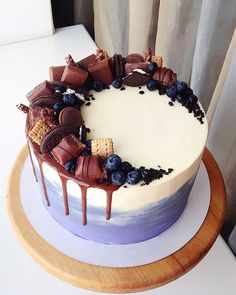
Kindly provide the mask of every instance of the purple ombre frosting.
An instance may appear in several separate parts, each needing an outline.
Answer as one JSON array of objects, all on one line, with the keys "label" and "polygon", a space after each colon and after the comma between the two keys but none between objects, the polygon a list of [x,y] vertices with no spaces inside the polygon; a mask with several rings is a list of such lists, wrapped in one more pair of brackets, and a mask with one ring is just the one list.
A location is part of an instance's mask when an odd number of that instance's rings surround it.
[{"label": "purple ombre frosting", "polygon": [[81,199],[68,194],[70,215],[65,215],[62,191],[60,186],[56,183],[46,180],[46,184],[50,205],[47,209],[52,216],[65,228],[74,234],[82,238],[102,243],[113,244],[127,244],[140,242],[154,237],[160,234],[174,224],[181,215],[187,203],[190,192],[194,182],[195,177],[190,179],[173,194],[160,201],[147,205],[139,209],[124,211],[112,209],[112,215],[110,221],[106,220],[104,208],[99,208],[89,204],[87,208],[87,223],[84,227],[82,223]]}]

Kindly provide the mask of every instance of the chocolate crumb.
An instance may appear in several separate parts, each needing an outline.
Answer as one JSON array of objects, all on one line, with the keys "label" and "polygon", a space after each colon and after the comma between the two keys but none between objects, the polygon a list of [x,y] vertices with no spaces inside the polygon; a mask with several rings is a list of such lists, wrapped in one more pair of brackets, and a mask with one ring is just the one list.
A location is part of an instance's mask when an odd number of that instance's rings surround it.
[{"label": "chocolate crumb", "polygon": [[139,90],[140,89],[143,87],[139,86]]},{"label": "chocolate crumb", "polygon": [[91,130],[90,129],[90,128],[86,128],[86,130],[89,134]]},{"label": "chocolate crumb", "polygon": [[142,90],[138,92],[140,93],[139,94],[143,95],[144,93],[144,91]]},{"label": "chocolate crumb", "polygon": [[171,100],[173,102],[175,102],[175,98],[172,97]]},{"label": "chocolate crumb", "polygon": [[91,97],[92,100],[95,100],[95,97]]},{"label": "chocolate crumb", "polygon": [[125,87],[124,86],[120,88],[121,91],[125,90]]},{"label": "chocolate crumb", "polygon": [[90,98],[89,97],[85,97],[84,101],[85,100],[86,101],[90,101]]},{"label": "chocolate crumb", "polygon": [[87,96],[92,97],[93,97],[93,94],[90,94]]},{"label": "chocolate crumb", "polygon": [[127,188],[127,186],[125,185],[122,187]]},{"label": "chocolate crumb", "polygon": [[89,102],[85,103],[86,106],[90,106],[91,104],[91,102]]},{"label": "chocolate crumb", "polygon": [[173,102],[169,101],[169,103],[167,103],[171,106],[174,106]]}]

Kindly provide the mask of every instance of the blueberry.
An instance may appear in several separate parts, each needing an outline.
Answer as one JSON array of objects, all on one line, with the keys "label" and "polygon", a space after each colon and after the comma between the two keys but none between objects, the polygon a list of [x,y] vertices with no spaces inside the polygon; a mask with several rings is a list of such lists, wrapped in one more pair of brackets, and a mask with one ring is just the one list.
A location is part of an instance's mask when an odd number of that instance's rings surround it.
[{"label": "blueberry", "polygon": [[104,166],[105,169],[112,172],[112,171],[116,171],[119,170],[121,163],[122,162],[120,157],[118,155],[114,154],[113,154],[109,156],[108,156],[105,161]]},{"label": "blueberry", "polygon": [[134,170],[132,171],[131,171],[127,174],[127,178],[126,179],[127,183],[131,184],[132,185],[136,184],[140,181],[141,177],[141,176],[139,172],[140,171]]},{"label": "blueberry", "polygon": [[182,81],[177,81],[176,84],[177,92],[180,93],[184,93],[187,89],[188,88],[187,83],[186,83]]},{"label": "blueberry", "polygon": [[148,81],[147,86],[148,90],[152,91],[156,90],[158,85],[156,80],[152,79]]},{"label": "blueberry", "polygon": [[166,92],[167,96],[171,98],[175,98],[177,94],[177,89],[175,85],[170,85],[166,90]]},{"label": "blueberry", "polygon": [[115,185],[121,185],[125,183],[126,179],[125,173],[122,171],[114,171],[116,172],[112,172],[111,177],[111,183]]},{"label": "blueberry", "polygon": [[198,99],[196,95],[192,95],[188,97],[188,100],[191,105],[195,105],[197,103]]},{"label": "blueberry", "polygon": [[193,91],[189,86],[185,92],[186,96],[188,97],[192,95],[193,95]]},{"label": "blueberry", "polygon": [[64,93],[66,90],[66,86],[62,85],[56,85],[54,88],[54,92],[57,93],[57,92],[62,93]]},{"label": "blueberry", "polygon": [[120,78],[116,78],[118,79],[114,79],[112,82],[112,85],[113,87],[118,89],[121,88],[122,84],[122,79]]},{"label": "blueberry", "polygon": [[76,164],[76,160],[71,160],[67,162],[66,162],[65,166],[65,170],[69,173],[74,173],[75,172]]},{"label": "blueberry", "polygon": [[71,106],[74,105],[74,104],[76,100],[76,98],[75,94],[64,94],[63,97],[63,102],[67,105]]},{"label": "blueberry", "polygon": [[186,100],[185,95],[179,94],[177,94],[176,99],[178,102],[182,103]]},{"label": "blueberry", "polygon": [[121,170],[126,174],[131,171],[134,170],[134,169],[130,163],[126,161],[125,161],[121,163]]},{"label": "blueberry", "polygon": [[63,94],[59,92],[55,92],[54,95],[55,96],[60,99],[63,100]]},{"label": "blueberry", "polygon": [[101,81],[95,80],[93,82],[93,89],[98,92],[102,91],[103,87],[103,85]]},{"label": "blueberry", "polygon": [[153,62],[149,63],[149,64],[147,68],[147,73],[152,74],[153,74],[158,70],[158,66],[156,62]]},{"label": "blueberry", "polygon": [[53,107],[54,111],[59,112],[66,106],[61,102],[58,102],[54,104]]}]

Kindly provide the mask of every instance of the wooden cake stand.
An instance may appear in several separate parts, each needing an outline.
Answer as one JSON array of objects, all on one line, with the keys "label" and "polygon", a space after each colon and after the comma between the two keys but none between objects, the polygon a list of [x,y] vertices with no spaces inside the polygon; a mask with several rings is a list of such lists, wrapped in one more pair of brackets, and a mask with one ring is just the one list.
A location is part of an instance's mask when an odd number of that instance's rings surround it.
[{"label": "wooden cake stand", "polygon": [[33,258],[38,263],[46,270],[62,280],[82,288],[103,292],[124,293],[141,291],[161,286],[179,277],[194,267],[206,254],[212,246],[218,235],[223,222],[226,203],[224,182],[221,173],[217,164],[210,152],[206,148],[203,157],[203,161],[209,177],[211,194],[210,199],[210,203],[207,215],[202,225],[194,237],[186,244],[176,252],[162,259],[152,263],[140,266],[123,268],[105,267],[87,264],[65,255],[57,250],[40,237],[31,225],[23,209],[20,198],[20,178],[23,166],[28,154],[27,147],[24,147],[18,157],[11,173],[8,187],[7,196],[8,209],[11,222],[16,233],[22,244]]}]

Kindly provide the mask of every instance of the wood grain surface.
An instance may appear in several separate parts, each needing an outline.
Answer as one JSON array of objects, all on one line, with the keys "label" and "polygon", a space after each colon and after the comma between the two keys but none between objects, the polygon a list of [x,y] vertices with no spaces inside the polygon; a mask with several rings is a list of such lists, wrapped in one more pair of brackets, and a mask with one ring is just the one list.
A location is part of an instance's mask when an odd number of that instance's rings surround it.
[{"label": "wood grain surface", "polygon": [[206,254],[212,246],[218,235],[223,222],[226,203],[224,182],[220,171],[218,165],[209,151],[205,149],[203,157],[203,161],[206,167],[210,182],[210,186],[211,196],[209,209],[206,217],[201,227],[194,237],[184,246],[176,252],[167,257],[155,262],[141,266],[124,268],[116,268],[96,266],[84,263],[63,254],[50,245],[38,235],[29,222],[23,210],[19,194],[20,178],[23,166],[28,154],[26,145],[17,158],[10,175],[7,193],[7,202],[10,219],[13,227],[18,237],[25,248],[33,258],[40,265],[46,270],[60,279],[82,288],[103,292],[124,293],[141,291],[157,287],[165,284],[177,278],[193,268]]}]

